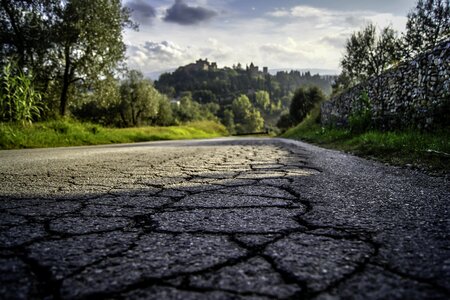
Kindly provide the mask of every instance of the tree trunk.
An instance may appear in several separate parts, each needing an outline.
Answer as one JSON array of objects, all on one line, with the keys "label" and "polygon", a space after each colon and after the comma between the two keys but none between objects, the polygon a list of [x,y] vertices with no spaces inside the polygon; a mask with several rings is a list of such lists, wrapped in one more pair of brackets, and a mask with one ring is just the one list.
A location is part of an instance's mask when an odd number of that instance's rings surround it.
[{"label": "tree trunk", "polygon": [[60,97],[60,115],[65,117],[67,104],[69,86],[71,82],[71,76],[73,75],[73,71],[71,67],[70,52],[70,47],[66,45],[65,50],[65,66],[63,78],[63,82],[62,89]]}]

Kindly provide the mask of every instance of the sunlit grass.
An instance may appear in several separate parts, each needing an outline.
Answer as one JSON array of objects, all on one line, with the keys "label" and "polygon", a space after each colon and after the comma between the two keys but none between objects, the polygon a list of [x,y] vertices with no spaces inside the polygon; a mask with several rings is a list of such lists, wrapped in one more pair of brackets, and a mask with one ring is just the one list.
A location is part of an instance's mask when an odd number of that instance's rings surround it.
[{"label": "sunlit grass", "polygon": [[450,171],[450,131],[442,129],[441,131],[429,132],[422,132],[413,130],[384,132],[374,130],[362,133],[353,133],[349,130],[323,127],[316,122],[319,111],[313,111],[302,123],[284,133],[283,137],[301,140],[319,145],[324,147],[342,150],[366,157],[372,158],[396,165],[404,165],[409,164],[414,166],[446,171]]},{"label": "sunlit grass", "polygon": [[229,135],[226,129],[223,125],[210,121],[200,121],[178,126],[160,127],[116,128],[107,128],[99,125],[88,123],[82,123],[71,120],[59,120],[55,121],[42,122],[29,125],[0,123],[0,149],[33,148],[88,145],[140,142],[147,141],[204,138],[210,138]]}]

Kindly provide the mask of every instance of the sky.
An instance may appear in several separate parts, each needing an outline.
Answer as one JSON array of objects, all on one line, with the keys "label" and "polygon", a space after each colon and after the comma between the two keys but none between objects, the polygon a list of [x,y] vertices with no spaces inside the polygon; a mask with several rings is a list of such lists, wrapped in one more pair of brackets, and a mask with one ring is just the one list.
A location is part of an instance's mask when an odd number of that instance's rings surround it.
[{"label": "sky", "polygon": [[161,72],[173,70],[180,66],[194,62],[201,58],[217,63],[219,67],[230,66],[240,63],[244,66],[252,62],[259,67],[266,66],[270,69],[324,69],[331,73],[338,73],[340,69],[339,63],[343,55],[346,39],[355,31],[359,30],[371,21],[380,28],[390,25],[399,32],[404,31],[407,13],[415,7],[417,0],[244,0],[125,0],[123,4],[132,10],[132,20],[139,24],[139,31],[127,29],[124,34],[124,40],[127,46],[127,63],[129,68],[139,70],[148,76],[154,77]]}]

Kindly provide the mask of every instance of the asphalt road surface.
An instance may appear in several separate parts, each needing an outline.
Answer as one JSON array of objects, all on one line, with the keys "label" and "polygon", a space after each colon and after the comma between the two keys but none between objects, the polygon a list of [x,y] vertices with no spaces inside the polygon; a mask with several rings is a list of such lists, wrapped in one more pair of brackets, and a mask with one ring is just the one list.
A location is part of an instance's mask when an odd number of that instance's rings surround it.
[{"label": "asphalt road surface", "polygon": [[411,170],[393,167],[301,143],[279,139],[247,138],[227,138],[214,140],[162,142],[104,146],[11,151],[0,151],[0,299],[357,299],[450,299],[450,294],[449,181],[441,177],[433,177]]}]

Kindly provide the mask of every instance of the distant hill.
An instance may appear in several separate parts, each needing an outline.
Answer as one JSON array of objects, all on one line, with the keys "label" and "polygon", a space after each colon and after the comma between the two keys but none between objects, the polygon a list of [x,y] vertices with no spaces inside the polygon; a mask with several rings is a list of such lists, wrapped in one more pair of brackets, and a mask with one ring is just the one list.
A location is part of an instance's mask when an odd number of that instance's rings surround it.
[{"label": "distant hill", "polygon": [[[330,69],[310,68],[312,69],[304,68],[293,68],[295,69],[289,68],[275,68],[271,69],[268,69],[268,72],[272,75],[276,75],[277,72],[283,72],[298,71],[302,73],[305,73],[309,71],[312,74],[318,74],[322,76],[326,75],[330,75],[334,76],[339,74],[339,70]],[[145,77],[155,81],[159,79],[160,75],[164,73],[172,73],[177,69],[175,68],[170,68],[170,69],[148,72],[144,73]]]},{"label": "distant hill", "polygon": [[[311,69],[317,73],[304,69],[296,70],[274,69],[270,70],[266,67],[260,68],[252,63],[244,68],[241,64],[230,67],[219,68],[215,62],[200,59],[195,62],[178,68],[170,73],[163,73],[155,83],[155,87],[161,92],[173,97],[178,97],[185,92],[190,92],[194,95],[199,94],[199,102],[208,102],[212,101],[225,104],[230,102],[238,96],[244,94],[251,98],[257,90],[263,90],[269,93],[272,100],[281,102],[288,104],[290,96],[298,87],[313,85],[319,87],[326,94],[331,93],[331,85],[334,79],[332,70],[318,69]],[[328,75],[319,75],[320,73],[326,74]]]},{"label": "distant hill", "polygon": [[[196,102],[202,105],[216,106],[216,114],[219,119],[226,124],[233,101],[243,95],[247,96],[253,106],[258,108],[265,122],[265,126],[274,127],[281,114],[288,110],[295,90],[303,86],[317,86],[326,94],[331,94],[331,86],[335,79],[333,70],[315,69],[308,70],[304,69],[295,70],[275,69],[270,70],[266,67],[260,68],[252,63],[244,67],[240,64],[229,67],[219,68],[216,63],[201,59],[195,62],[178,68],[170,72],[163,73],[154,83],[156,89],[174,99],[181,99],[186,96],[191,97]],[[264,93],[266,100],[260,98]],[[263,105],[261,101],[265,101]]]}]

